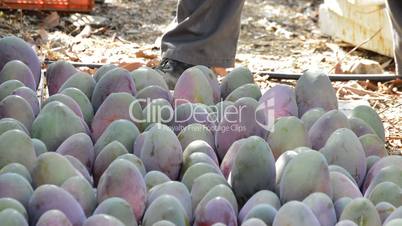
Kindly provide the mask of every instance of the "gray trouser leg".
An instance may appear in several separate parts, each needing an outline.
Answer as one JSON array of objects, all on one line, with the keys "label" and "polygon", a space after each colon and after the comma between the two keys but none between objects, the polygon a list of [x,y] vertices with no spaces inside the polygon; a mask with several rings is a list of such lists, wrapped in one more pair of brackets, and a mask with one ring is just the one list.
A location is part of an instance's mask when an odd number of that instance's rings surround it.
[{"label": "gray trouser leg", "polygon": [[397,74],[398,74],[402,73],[402,1],[400,0],[387,0],[387,6],[391,21],[393,27],[394,45],[395,52],[396,70]]},{"label": "gray trouser leg", "polygon": [[240,19],[241,13],[245,0],[180,0],[178,4],[177,16],[176,19],[178,23],[176,27],[165,34],[162,39],[162,57],[177,60],[189,64],[222,67],[234,67],[238,39],[240,30]]}]

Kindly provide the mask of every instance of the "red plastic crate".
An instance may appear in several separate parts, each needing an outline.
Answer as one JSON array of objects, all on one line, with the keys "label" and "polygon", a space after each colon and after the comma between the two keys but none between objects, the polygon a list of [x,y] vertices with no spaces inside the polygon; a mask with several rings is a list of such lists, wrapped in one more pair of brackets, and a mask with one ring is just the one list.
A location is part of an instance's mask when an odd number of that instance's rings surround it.
[{"label": "red plastic crate", "polygon": [[0,0],[0,8],[7,9],[13,9],[36,10],[46,10],[59,11],[80,12],[88,12],[92,10],[94,5],[94,0]]}]

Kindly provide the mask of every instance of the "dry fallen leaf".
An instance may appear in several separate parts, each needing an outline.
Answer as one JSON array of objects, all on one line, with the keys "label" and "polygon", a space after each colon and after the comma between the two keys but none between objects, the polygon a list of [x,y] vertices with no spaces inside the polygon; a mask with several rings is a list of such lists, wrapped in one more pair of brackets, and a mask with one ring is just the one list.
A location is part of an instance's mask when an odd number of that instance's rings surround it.
[{"label": "dry fallen leaf", "polygon": [[137,69],[145,65],[143,64],[145,63],[139,62],[133,62],[129,63],[125,62],[122,62],[121,64],[120,62],[118,66],[125,69],[129,71],[132,71]]}]

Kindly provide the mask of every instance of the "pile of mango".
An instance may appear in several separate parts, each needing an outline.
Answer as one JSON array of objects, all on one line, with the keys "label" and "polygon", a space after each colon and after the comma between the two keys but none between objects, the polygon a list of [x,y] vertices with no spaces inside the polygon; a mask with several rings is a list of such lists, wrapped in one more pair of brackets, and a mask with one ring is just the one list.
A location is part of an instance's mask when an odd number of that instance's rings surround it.
[{"label": "pile of mango", "polygon": [[277,85],[264,92],[255,84],[252,73],[245,67],[234,68],[220,83],[211,70],[203,66],[188,68],[179,79],[174,90],[169,90],[162,74],[150,68],[143,67],[131,72],[113,65],[104,65],[92,75],[79,71],[69,63],[61,61],[49,65],[45,75],[49,98],[41,103],[37,97],[37,90],[41,76],[41,64],[36,54],[28,44],[16,37],[0,38],[0,226],[169,226],[206,225],[247,226],[389,226],[402,225],[402,156],[388,156],[383,125],[377,113],[370,106],[356,106],[348,115],[339,109],[336,94],[327,75],[314,71],[306,71],[295,86]]}]

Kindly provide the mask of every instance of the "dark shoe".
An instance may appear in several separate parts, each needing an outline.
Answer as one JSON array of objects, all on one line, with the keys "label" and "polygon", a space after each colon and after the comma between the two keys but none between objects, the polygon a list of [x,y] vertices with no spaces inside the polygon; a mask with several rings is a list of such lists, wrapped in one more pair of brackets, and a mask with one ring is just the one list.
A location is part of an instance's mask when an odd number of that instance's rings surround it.
[{"label": "dark shoe", "polygon": [[173,90],[175,87],[177,81],[183,72],[187,69],[194,66],[194,65],[187,64],[176,60],[165,58],[164,58],[156,69],[162,72],[164,78],[169,88],[169,89]]}]

